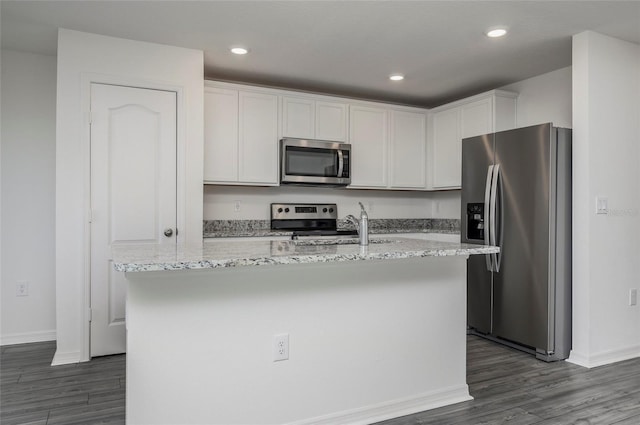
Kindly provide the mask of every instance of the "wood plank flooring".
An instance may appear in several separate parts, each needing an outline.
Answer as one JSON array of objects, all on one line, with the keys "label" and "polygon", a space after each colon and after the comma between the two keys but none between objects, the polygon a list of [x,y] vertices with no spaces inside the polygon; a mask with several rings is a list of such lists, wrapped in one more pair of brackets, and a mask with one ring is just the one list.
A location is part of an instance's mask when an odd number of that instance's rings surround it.
[{"label": "wood plank flooring", "polygon": [[[640,425],[640,358],[588,370],[566,362],[546,363],[536,360],[532,356],[484,340],[474,336],[468,336],[468,383],[475,400],[382,422],[378,425],[466,424],[615,425]],[[0,421],[3,425],[90,424],[124,424],[125,406],[125,355],[96,358],[87,363],[50,367],[55,350],[55,342],[2,346],[0,358]]]},{"label": "wood plank flooring", "polygon": [[98,357],[89,362],[50,367],[55,351],[55,342],[38,343],[2,346],[0,358],[0,424],[5,425],[51,425],[55,424],[74,425],[89,425],[94,424],[123,425],[125,420],[125,355]]}]

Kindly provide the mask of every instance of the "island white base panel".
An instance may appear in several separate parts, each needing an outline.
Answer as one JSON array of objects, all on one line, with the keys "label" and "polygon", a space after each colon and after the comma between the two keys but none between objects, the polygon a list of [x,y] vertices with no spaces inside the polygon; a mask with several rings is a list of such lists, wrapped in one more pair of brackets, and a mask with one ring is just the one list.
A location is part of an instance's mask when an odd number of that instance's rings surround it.
[{"label": "island white base panel", "polygon": [[[426,410],[471,399],[466,382],[466,255],[399,260],[242,267],[222,269],[128,273],[127,328],[127,389],[126,416],[128,424],[271,424],[281,423],[310,424],[369,423]],[[289,333],[289,360],[274,362],[274,335]]]}]

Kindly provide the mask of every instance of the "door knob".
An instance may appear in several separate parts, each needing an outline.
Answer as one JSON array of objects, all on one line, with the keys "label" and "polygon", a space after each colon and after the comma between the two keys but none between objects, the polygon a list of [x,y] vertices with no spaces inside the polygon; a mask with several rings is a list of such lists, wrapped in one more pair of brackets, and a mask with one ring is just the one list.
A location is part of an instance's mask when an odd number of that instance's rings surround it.
[{"label": "door knob", "polygon": [[167,237],[171,237],[173,234],[173,230],[170,228],[164,230],[164,235]]}]

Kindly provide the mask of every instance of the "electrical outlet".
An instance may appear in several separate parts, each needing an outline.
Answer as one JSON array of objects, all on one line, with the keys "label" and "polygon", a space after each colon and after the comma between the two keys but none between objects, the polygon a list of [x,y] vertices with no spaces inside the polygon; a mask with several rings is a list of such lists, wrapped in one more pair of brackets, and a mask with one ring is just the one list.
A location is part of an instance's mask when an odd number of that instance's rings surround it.
[{"label": "electrical outlet", "polygon": [[273,340],[273,361],[280,361],[289,359],[289,334],[277,334],[279,335],[274,335]]},{"label": "electrical outlet", "polygon": [[27,281],[18,281],[16,285],[16,296],[21,297],[29,296],[28,295],[28,290],[29,282]]},{"label": "electrical outlet", "polygon": [[241,206],[241,202],[240,200],[236,200],[235,202],[234,200],[234,212],[240,212]]},{"label": "electrical outlet", "polygon": [[630,289],[629,294],[629,306],[633,306],[637,305],[637,289],[633,288],[635,289]]}]

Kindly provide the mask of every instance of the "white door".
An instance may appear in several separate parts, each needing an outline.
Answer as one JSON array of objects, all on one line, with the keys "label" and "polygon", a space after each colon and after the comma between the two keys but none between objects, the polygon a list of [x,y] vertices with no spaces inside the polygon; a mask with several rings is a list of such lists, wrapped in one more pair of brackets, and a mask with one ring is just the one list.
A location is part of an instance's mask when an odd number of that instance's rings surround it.
[{"label": "white door", "polygon": [[125,300],[126,288],[123,273],[114,271],[111,262],[111,246],[126,244],[176,244],[176,93],[165,91],[100,84],[92,84],[91,89],[91,337],[90,355],[96,356],[126,352],[125,315]]}]

